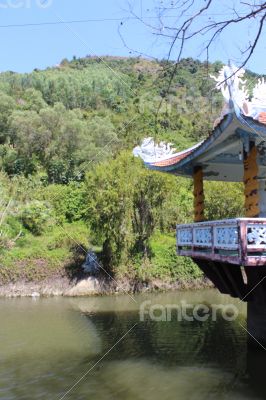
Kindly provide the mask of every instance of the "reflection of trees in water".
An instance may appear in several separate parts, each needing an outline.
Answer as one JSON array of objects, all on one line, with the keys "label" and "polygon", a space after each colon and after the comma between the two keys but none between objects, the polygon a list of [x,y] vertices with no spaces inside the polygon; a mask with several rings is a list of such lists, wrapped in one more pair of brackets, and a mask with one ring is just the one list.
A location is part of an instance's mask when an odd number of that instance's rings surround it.
[{"label": "reflection of trees in water", "polygon": [[104,362],[113,362],[137,359],[150,364],[168,368],[198,368],[207,371],[209,367],[222,374],[228,374],[225,381],[222,377],[216,389],[220,395],[229,391],[238,391],[246,372],[246,334],[238,323],[243,324],[244,317],[239,316],[236,321],[225,321],[218,312],[216,321],[208,320],[204,322],[195,321],[191,322],[184,321],[180,322],[173,318],[171,322],[156,322],[149,320],[139,322],[139,315],[135,312],[119,313],[107,312],[89,315],[101,336],[103,347],[103,352],[108,350],[115,343],[138,321],[138,324],[108,356]]},{"label": "reflection of trees in water", "polygon": [[[236,374],[240,373],[245,355],[245,338],[237,322],[225,322],[220,316],[216,322],[207,321],[203,323],[197,322],[179,322],[175,320],[171,322],[155,322],[148,320],[143,323],[139,321],[139,316],[136,311],[132,312],[110,312],[91,314],[87,317],[92,323],[87,325],[88,330],[95,329],[102,343],[101,354],[93,355],[84,349],[84,354],[67,351],[59,357],[53,357],[49,355],[48,359],[25,360],[17,365],[5,365],[5,370],[8,375],[6,385],[12,381],[13,387],[8,389],[6,398],[11,398],[23,400],[31,400],[39,398],[56,398],[99,360],[103,354],[107,351],[137,322],[138,324],[78,386],[69,398],[77,400],[83,400],[87,398],[96,398],[100,400],[158,400],[163,398],[204,399],[209,399],[214,397],[205,397],[202,393],[198,396],[197,389],[200,385],[202,391],[218,394],[215,398],[224,400],[223,392],[229,390],[239,393],[238,388],[234,389]],[[189,397],[194,390],[196,397]],[[242,396],[238,398],[246,399],[249,397]]]},{"label": "reflection of trees in water", "polygon": [[101,337],[103,344],[103,352],[106,351],[115,343],[138,321],[138,324],[113,351],[109,354],[108,359],[119,360],[131,357],[139,358],[144,357],[162,363],[169,365],[196,365],[209,363],[218,366],[227,370],[243,370],[245,366],[246,335],[237,321],[232,322],[228,322],[223,319],[221,315],[217,314],[217,321],[208,320],[204,322],[195,321],[191,322],[183,321],[179,322],[173,317],[171,322],[158,322],[147,320],[143,322],[139,322],[139,315],[135,312],[119,313],[108,312],[104,313],[98,313],[89,317],[95,325]]},{"label": "reflection of trees in water", "polygon": [[249,382],[255,392],[264,399],[266,398],[265,372],[266,358],[266,351],[262,348],[256,347],[251,343],[248,344],[247,361],[247,367],[249,378]]}]

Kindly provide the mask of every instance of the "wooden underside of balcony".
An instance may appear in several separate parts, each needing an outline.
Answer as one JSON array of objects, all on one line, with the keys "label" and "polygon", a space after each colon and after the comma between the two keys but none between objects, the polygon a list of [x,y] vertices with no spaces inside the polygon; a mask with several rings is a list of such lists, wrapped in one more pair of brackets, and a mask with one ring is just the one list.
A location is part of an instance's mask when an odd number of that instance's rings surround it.
[{"label": "wooden underside of balcony", "polygon": [[221,293],[225,293],[244,301],[261,303],[266,304],[266,218],[240,218],[238,219],[206,222],[202,222],[177,226],[177,251],[179,255],[191,257],[198,266],[220,291]]}]

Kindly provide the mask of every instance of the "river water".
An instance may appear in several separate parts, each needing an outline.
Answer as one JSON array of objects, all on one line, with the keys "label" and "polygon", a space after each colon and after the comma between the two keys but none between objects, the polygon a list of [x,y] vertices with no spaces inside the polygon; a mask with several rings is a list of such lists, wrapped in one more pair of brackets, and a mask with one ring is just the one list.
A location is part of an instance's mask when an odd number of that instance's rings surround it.
[{"label": "river water", "polygon": [[[87,399],[108,400],[165,400],[180,399],[184,400],[219,399],[265,399],[263,392],[264,381],[260,384],[252,378],[247,367],[253,370],[253,366],[247,365],[247,334],[244,329],[246,317],[246,308],[244,304],[225,296],[220,295],[216,290],[205,290],[139,295],[133,298],[126,296],[69,299],[65,298],[0,300],[0,399],[8,400],[67,399],[83,400]],[[220,311],[204,320],[184,320],[174,313],[166,320],[160,320],[161,310],[171,304],[180,305],[183,301],[192,304],[202,304],[212,309],[213,305],[233,303],[237,307],[238,315],[236,319],[229,321],[225,319]],[[139,309],[145,300],[145,310],[154,304],[155,310],[152,317],[145,312],[145,317],[140,319]]]}]

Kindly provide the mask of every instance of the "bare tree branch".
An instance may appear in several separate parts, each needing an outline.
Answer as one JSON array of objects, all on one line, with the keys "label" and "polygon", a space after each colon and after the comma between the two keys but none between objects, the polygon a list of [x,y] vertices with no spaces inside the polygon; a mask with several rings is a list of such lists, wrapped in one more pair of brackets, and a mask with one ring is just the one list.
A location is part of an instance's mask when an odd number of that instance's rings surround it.
[{"label": "bare tree branch", "polygon": [[[233,25],[240,24],[245,21],[254,20],[254,25],[259,19],[259,25],[253,41],[256,47],[259,40],[265,20],[264,15],[266,11],[266,2],[261,2],[255,3],[245,1],[241,1],[239,7],[233,6],[231,9],[234,15],[225,13],[208,14],[212,5],[219,5],[219,0],[206,0],[205,4],[197,7],[195,0],[184,0],[180,1],[176,1],[173,7],[161,7],[158,15],[159,27],[147,22],[147,19],[139,17],[134,11],[133,7],[129,4],[129,11],[132,16],[147,27],[153,34],[163,38],[172,39],[169,47],[167,59],[171,58],[173,50],[179,43],[179,48],[185,47],[182,41],[187,41],[191,39],[212,33],[205,47],[209,51],[216,38],[221,35]],[[180,15],[178,15],[178,21],[174,25],[164,24],[164,19],[171,17],[164,14],[166,9],[176,9],[180,10]],[[253,45],[250,45],[243,54],[247,54],[246,58],[243,62],[244,66],[252,55],[254,51]],[[213,19],[210,23],[205,20],[201,22],[200,18],[205,17],[206,19],[209,15],[215,15],[221,17]],[[184,20],[185,14],[191,10],[191,15]],[[229,18],[222,18],[227,15]],[[125,40],[122,41],[125,45]]]},{"label": "bare tree branch", "polygon": [[[209,58],[210,51],[218,37],[222,38],[224,33],[229,32],[231,27],[239,25],[249,21],[252,23],[252,37],[251,41],[247,36],[245,49],[241,51],[241,62],[236,72],[225,79],[230,79],[233,75],[246,65],[251,58],[262,36],[264,25],[266,18],[266,1],[260,1],[244,0],[233,4],[228,0],[228,11],[221,10],[221,2],[218,0],[178,0],[171,3],[171,7],[163,6],[158,8],[154,7],[153,11],[157,14],[157,19],[158,25],[148,22],[149,17],[142,16],[142,18],[137,15],[132,5],[129,6],[129,13],[133,18],[141,23],[154,35],[161,39],[167,39],[168,42],[167,61],[173,60],[173,52],[177,51],[177,56],[174,63],[170,63],[166,64],[166,68],[171,70],[169,78],[156,113],[156,126],[158,119],[158,115],[163,103],[164,99],[169,93],[181,59],[184,51],[188,46],[191,40],[200,40],[203,45],[207,55],[207,70],[208,72]],[[176,16],[168,15],[167,10],[177,10],[176,20],[171,24],[168,20]],[[120,30],[120,36],[123,43],[127,49],[126,41],[122,36]],[[139,51],[136,52],[140,55],[144,55]],[[215,6],[220,8],[213,10]]]}]

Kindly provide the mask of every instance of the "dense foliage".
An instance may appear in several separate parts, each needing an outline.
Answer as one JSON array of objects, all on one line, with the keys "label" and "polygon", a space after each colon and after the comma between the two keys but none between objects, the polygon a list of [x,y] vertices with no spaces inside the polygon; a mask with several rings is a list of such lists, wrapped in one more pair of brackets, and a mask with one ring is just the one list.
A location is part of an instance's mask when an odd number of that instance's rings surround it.
[{"label": "dense foliage", "polygon": [[88,174],[86,182],[88,197],[85,202],[88,206],[86,214],[92,230],[98,242],[102,243],[105,257],[104,264],[106,268],[115,266],[123,262],[125,263],[136,254],[143,254],[144,257],[148,257],[150,253],[149,241],[156,227],[160,226],[161,211],[168,197],[168,193],[171,189],[170,180],[158,173],[152,173],[143,168],[139,160],[135,160],[132,155],[125,153],[118,157],[114,160],[103,163],[96,167],[94,171]]},{"label": "dense foliage", "polygon": [[[143,137],[152,136],[158,139],[171,141],[177,149],[183,149],[208,135],[221,107],[221,96],[212,91],[213,83],[209,78],[209,73],[217,73],[221,66],[219,62],[209,65],[190,59],[184,59],[180,63],[169,93],[165,91],[172,67],[170,62],[108,57],[102,62],[95,58],[89,57],[81,59],[64,60],[56,67],[42,71],[36,70],[30,74],[0,73],[0,188],[1,192],[0,213],[0,264],[5,266],[16,257],[24,262],[24,267],[38,258],[33,249],[42,243],[42,259],[53,259],[52,264],[57,266],[60,258],[63,267],[71,254],[81,242],[84,253],[89,244],[100,250],[101,261],[109,272],[115,274],[121,273],[144,279],[159,277],[174,279],[197,276],[198,271],[191,261],[175,257],[174,231],[176,223],[191,221],[193,208],[192,185],[190,180],[159,174],[146,170],[140,161],[132,158],[131,150]],[[242,185],[227,185],[211,182],[206,185],[206,217],[210,219],[242,215]],[[83,234],[75,239],[71,226]],[[57,241],[58,229],[62,229],[61,240]],[[65,252],[59,250],[60,243]],[[32,249],[28,249],[30,240]]]}]

